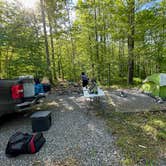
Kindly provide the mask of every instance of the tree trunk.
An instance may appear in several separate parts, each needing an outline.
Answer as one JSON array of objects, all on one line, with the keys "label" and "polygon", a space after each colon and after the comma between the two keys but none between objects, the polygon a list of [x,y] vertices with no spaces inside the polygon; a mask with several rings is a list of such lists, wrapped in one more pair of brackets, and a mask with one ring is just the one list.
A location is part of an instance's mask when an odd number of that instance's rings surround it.
[{"label": "tree trunk", "polygon": [[108,84],[110,87],[111,83],[111,66],[109,62],[108,67]]},{"label": "tree trunk", "polygon": [[56,75],[56,70],[55,57],[54,44],[53,39],[52,26],[50,18],[49,21],[49,28],[50,36],[51,48],[52,62],[52,66],[53,64],[52,68],[52,72],[53,74],[52,73],[53,79],[53,80],[57,80]]},{"label": "tree trunk", "polygon": [[68,21],[70,29],[69,35],[71,43],[72,53],[72,72],[74,79],[75,82],[76,80],[76,75],[75,60],[76,53],[75,44],[73,38],[73,36],[71,32],[72,28],[70,16],[70,12],[68,6],[67,0],[65,1],[68,17]]},{"label": "tree trunk", "polygon": [[90,76],[91,78],[95,77],[94,66],[94,60],[92,48],[91,43],[92,43],[89,31],[88,32],[88,40],[89,38],[88,43],[89,43],[88,46],[88,51],[90,55],[89,59],[90,57],[90,65],[92,68],[92,72],[91,70]]},{"label": "tree trunk", "polygon": [[2,72],[3,74],[2,67],[2,57],[1,59],[2,55],[1,50],[0,51],[0,79],[2,79]]},{"label": "tree trunk", "polygon": [[48,41],[47,36],[46,25],[45,16],[45,12],[44,1],[42,0],[40,0],[41,9],[42,15],[43,30],[44,32],[45,46],[46,57],[47,69],[48,73],[47,73],[51,82],[52,82],[52,76],[50,66],[50,61],[49,52]]},{"label": "tree trunk", "polygon": [[129,13],[128,18],[129,26],[128,41],[128,84],[132,84],[133,83],[134,69],[134,41],[135,25],[135,0],[132,0],[128,2]]},{"label": "tree trunk", "polygon": [[94,26],[95,32],[95,43],[96,53],[97,67],[97,75],[99,82],[100,80],[100,70],[99,55],[99,50],[98,37],[99,39],[98,34],[97,19],[97,12],[96,5],[96,1],[94,0],[94,14],[95,28]]},{"label": "tree trunk", "polygon": [[124,50],[123,46],[124,48],[123,40],[119,40],[119,54],[118,52],[119,56],[118,56],[119,58],[118,62],[119,60],[119,77],[122,77],[123,75],[123,62],[124,64],[123,59],[123,54]]}]

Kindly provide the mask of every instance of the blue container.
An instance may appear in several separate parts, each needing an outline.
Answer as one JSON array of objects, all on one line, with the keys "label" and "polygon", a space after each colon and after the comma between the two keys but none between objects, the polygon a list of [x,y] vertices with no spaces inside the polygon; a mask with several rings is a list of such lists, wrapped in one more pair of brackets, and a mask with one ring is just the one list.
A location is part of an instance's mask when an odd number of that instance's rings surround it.
[{"label": "blue container", "polygon": [[43,85],[41,84],[35,84],[35,95],[38,95],[40,93],[44,93]]}]

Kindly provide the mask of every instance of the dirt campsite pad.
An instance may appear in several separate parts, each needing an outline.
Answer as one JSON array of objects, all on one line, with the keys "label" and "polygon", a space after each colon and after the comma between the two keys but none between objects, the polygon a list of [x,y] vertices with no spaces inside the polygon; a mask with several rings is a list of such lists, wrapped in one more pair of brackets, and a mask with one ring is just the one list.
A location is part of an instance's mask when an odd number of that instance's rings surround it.
[{"label": "dirt campsite pad", "polygon": [[[108,96],[110,97],[111,101],[111,103],[114,107],[116,111],[123,112],[139,112],[156,111],[161,111],[166,110],[166,101],[165,101],[161,103],[157,103],[155,99],[134,89],[132,90],[133,89],[128,90],[130,89],[123,90],[119,89],[120,90],[112,91],[108,92]],[[124,92],[124,94],[121,94],[121,92]]]}]

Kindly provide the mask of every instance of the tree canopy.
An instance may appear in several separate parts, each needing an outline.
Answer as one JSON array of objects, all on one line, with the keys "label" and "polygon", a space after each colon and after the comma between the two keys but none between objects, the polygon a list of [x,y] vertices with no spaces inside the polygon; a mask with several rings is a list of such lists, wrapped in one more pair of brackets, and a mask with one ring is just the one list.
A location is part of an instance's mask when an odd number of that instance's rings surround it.
[{"label": "tree canopy", "polygon": [[[134,78],[138,78],[142,79],[153,73],[166,72],[166,0],[157,2],[144,0],[139,1],[135,0],[78,0],[76,5],[70,0],[40,0],[36,10],[28,10],[17,2],[10,3],[0,0],[0,78],[12,78],[21,75],[30,74],[38,77],[47,76],[54,82],[58,79],[66,79],[72,81],[76,81],[80,79],[80,73],[83,71],[87,73],[90,78],[96,78],[102,85],[109,85],[121,81],[125,81],[129,84],[133,83]],[[149,5],[147,9],[143,6],[150,2],[156,3],[153,5]],[[76,18],[72,17],[75,12]]]}]

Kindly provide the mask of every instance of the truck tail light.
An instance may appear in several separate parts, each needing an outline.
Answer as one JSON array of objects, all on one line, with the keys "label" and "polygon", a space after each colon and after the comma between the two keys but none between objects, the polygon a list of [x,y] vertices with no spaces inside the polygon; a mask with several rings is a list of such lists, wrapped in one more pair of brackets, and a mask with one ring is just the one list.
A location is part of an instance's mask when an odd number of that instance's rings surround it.
[{"label": "truck tail light", "polygon": [[12,95],[13,100],[14,99],[18,99],[22,98],[24,94],[22,93],[24,92],[23,89],[23,85],[17,84],[18,85],[14,85],[11,87]]}]

